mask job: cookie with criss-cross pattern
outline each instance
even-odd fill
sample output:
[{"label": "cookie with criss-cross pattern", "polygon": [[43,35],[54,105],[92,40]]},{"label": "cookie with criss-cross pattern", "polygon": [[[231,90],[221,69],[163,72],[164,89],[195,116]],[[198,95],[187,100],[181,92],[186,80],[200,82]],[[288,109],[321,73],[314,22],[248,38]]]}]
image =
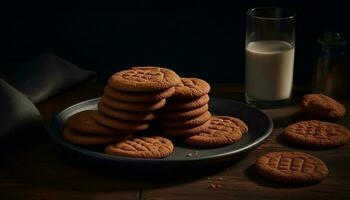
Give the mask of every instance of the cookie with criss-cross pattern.
[{"label": "cookie with criss-cross pattern", "polygon": [[323,94],[309,94],[304,96],[301,105],[301,107],[305,114],[310,115],[315,119],[334,121],[338,120],[341,117],[345,115],[346,111],[345,107],[341,104],[335,100]]},{"label": "cookie with criss-cross pattern", "polygon": [[181,78],[181,83],[177,84],[175,87],[175,93],[170,97],[173,99],[192,99],[200,97],[209,93],[210,89],[210,85],[205,81],[201,79],[197,78]]},{"label": "cookie with criss-cross pattern", "polygon": [[169,129],[163,130],[162,134],[168,136],[173,136],[177,137],[188,136],[194,135],[199,133],[202,132],[208,128],[210,124],[210,120],[208,120],[208,121],[201,125],[193,127],[183,128]]},{"label": "cookie with criss-cross pattern", "polygon": [[324,122],[316,120],[312,120],[308,121],[303,121],[290,125],[285,129],[284,134],[284,138],[291,143],[302,146],[316,149],[331,148],[343,145],[350,141],[350,131],[345,127],[334,123],[328,122]]},{"label": "cookie with criss-cross pattern", "polygon": [[205,104],[205,105],[198,108],[193,109],[189,110],[184,110],[168,112],[161,112],[161,114],[160,114],[162,119],[171,120],[180,120],[191,119],[199,116],[203,114],[208,111],[209,106],[207,105],[209,104]]},{"label": "cookie with criss-cross pattern", "polygon": [[145,102],[141,103],[129,102],[120,101],[113,99],[109,98],[108,96],[104,95],[101,99],[100,101],[104,104],[111,108],[119,110],[132,111],[138,112],[153,111],[162,108],[166,103],[166,99],[163,99],[159,101],[153,102]]},{"label": "cookie with criss-cross pattern", "polygon": [[248,128],[246,124],[242,121],[236,118],[228,116],[212,116],[209,127],[205,130],[196,135],[191,136],[184,139],[184,142],[191,145],[209,147],[217,147],[226,145],[234,143],[241,139],[244,134],[248,132]]},{"label": "cookie with criss-cross pattern", "polygon": [[211,116],[210,112],[208,111],[199,116],[191,119],[181,120],[164,120],[160,122],[160,127],[165,129],[178,128],[186,128],[190,127],[199,126],[210,120]]},{"label": "cookie with criss-cross pattern", "polygon": [[113,155],[130,157],[147,158],[163,158],[169,156],[173,151],[173,145],[171,141],[165,138],[158,136],[151,136],[147,137],[136,137],[119,142],[115,144],[110,145],[105,148],[105,153],[108,154]]},{"label": "cookie with criss-cross pattern", "polygon": [[132,92],[141,92],[158,91],[165,90],[172,87],[181,82],[180,77],[173,71],[169,69],[165,68],[149,66],[150,67],[144,66],[146,67],[134,67],[131,69],[120,71],[116,73],[109,78],[108,85],[113,88],[123,91]]},{"label": "cookie with criss-cross pattern", "polygon": [[100,124],[109,127],[113,129],[129,131],[137,132],[138,131],[142,131],[148,129],[150,125],[148,122],[144,121],[128,121],[114,118],[106,116],[106,115],[99,113],[99,114],[94,116],[94,119]]},{"label": "cookie with criss-cross pattern", "polygon": [[172,100],[168,99],[166,104],[163,108],[164,111],[186,111],[194,109],[207,105],[209,101],[209,95],[204,95],[200,97],[199,98],[182,100]]},{"label": "cookie with criss-cross pattern", "polygon": [[258,158],[256,162],[256,169],[259,174],[267,179],[278,182],[295,185],[305,185],[318,183],[324,179],[328,176],[328,169],[325,163],[321,160],[311,155],[305,153],[299,152],[270,152]]},{"label": "cookie with criss-cross pattern", "polygon": [[150,121],[156,119],[157,116],[156,113],[152,112],[133,112],[120,110],[111,108],[105,105],[104,104],[103,102],[99,102],[98,105],[98,111],[110,117],[124,120],[135,121]]}]

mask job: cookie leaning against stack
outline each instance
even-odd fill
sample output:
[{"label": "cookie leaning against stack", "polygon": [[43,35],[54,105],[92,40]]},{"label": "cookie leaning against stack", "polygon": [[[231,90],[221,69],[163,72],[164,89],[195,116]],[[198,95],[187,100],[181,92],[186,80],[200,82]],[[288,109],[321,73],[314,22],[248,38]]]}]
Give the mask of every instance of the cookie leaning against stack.
[{"label": "cookie leaning against stack", "polygon": [[181,82],[175,86],[175,93],[168,99],[167,103],[161,111],[159,123],[159,126],[162,131],[164,135],[173,136],[188,136],[196,134],[201,132],[209,126],[210,122],[211,115],[208,110],[208,106],[209,98],[208,94],[210,90],[210,85],[206,81],[196,78],[181,78]]},{"label": "cookie leaning against stack", "polygon": [[130,69],[121,71],[116,73],[109,78],[108,85],[105,87],[104,94],[98,104],[98,110],[100,114],[95,117],[96,121],[101,124],[114,129],[142,131],[149,128],[150,121],[155,119],[156,115],[155,111],[161,108],[165,105],[167,98],[174,94],[175,90],[174,86],[180,82],[180,78],[176,73],[169,69],[157,67],[134,67]]}]

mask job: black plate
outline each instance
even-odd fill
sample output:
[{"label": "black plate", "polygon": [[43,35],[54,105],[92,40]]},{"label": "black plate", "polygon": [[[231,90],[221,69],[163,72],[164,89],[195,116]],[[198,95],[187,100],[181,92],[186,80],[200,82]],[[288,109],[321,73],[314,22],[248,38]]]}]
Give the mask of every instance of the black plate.
[{"label": "black plate", "polygon": [[219,99],[211,98],[209,104],[211,113],[215,115],[226,115],[236,117],[244,121],[249,126],[249,132],[243,136],[241,140],[231,145],[218,148],[207,149],[189,146],[178,141],[174,141],[174,152],[170,156],[163,159],[150,159],[132,158],[108,155],[102,153],[103,148],[88,148],[75,145],[65,141],[62,137],[62,133],[63,129],[66,125],[66,121],[71,115],[84,110],[96,109],[99,97],[76,104],[60,112],[53,120],[50,125],[50,133],[55,142],[71,153],[76,158],[82,158],[95,164],[100,163],[124,167],[153,167],[174,167],[201,164],[205,164],[218,163],[227,161],[231,161],[241,156],[245,153],[261,144],[270,134],[273,128],[272,120],[265,114],[259,110],[246,104],[227,99]]}]

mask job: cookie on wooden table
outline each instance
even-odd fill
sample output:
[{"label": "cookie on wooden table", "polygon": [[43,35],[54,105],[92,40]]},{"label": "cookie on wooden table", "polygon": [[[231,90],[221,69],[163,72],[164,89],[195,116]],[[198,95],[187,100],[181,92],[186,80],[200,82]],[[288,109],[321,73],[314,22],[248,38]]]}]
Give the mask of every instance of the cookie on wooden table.
[{"label": "cookie on wooden table", "polygon": [[155,102],[168,98],[174,94],[175,92],[175,87],[171,87],[167,89],[159,91],[151,92],[127,92],[114,89],[107,85],[104,90],[104,94],[109,97],[120,101],[133,102]]},{"label": "cookie on wooden table", "polygon": [[307,121],[303,121],[290,125],[285,129],[284,134],[284,138],[291,143],[299,145],[310,148],[320,149],[327,148],[331,148],[343,145],[350,141],[350,131],[345,127],[334,123],[328,122],[324,122],[316,120],[311,120]]},{"label": "cookie on wooden table", "polygon": [[94,118],[96,121],[102,125],[115,129],[119,130],[132,131],[132,132],[141,131],[148,129],[150,125],[149,124],[148,122],[142,121],[134,122],[136,121],[130,121],[122,120],[114,118],[109,117],[103,114],[99,113],[99,114],[94,116]]},{"label": "cookie on wooden table", "polygon": [[256,162],[256,169],[259,174],[267,179],[278,182],[295,185],[301,185],[314,184],[320,182],[328,176],[328,169],[325,163],[321,160],[311,155],[305,153],[299,152],[270,152],[258,158]]},{"label": "cookie on wooden table", "polygon": [[182,111],[194,109],[201,107],[209,103],[209,95],[204,95],[198,98],[182,100],[168,100],[165,107],[163,107],[163,110],[166,111]]},{"label": "cookie on wooden table", "polygon": [[181,82],[180,77],[172,70],[165,68],[149,66],[151,67],[145,67],[134,67],[131,69],[124,70],[116,73],[109,78],[108,85],[113,88],[123,91],[134,92],[143,92],[158,91],[165,90],[172,87]]},{"label": "cookie on wooden table", "polygon": [[148,137],[136,137],[121,141],[115,144],[108,145],[105,149],[105,153],[112,155],[129,157],[146,158],[163,158],[169,156],[173,151],[174,147],[171,141],[165,138],[158,136],[150,136]]},{"label": "cookie on wooden table", "polygon": [[345,107],[341,104],[335,100],[323,94],[309,94],[304,96],[301,105],[302,109],[305,113],[313,116],[319,119],[329,120],[334,121],[345,115],[346,111]]},{"label": "cookie on wooden table", "polygon": [[124,120],[135,121],[150,121],[156,119],[157,116],[156,113],[152,112],[134,112],[119,110],[111,108],[105,105],[104,104],[103,102],[99,102],[98,105],[98,109],[101,113],[106,115],[110,117]]},{"label": "cookie on wooden table", "polygon": [[185,128],[197,126],[201,125],[210,120],[211,116],[210,112],[208,111],[199,116],[191,119],[183,120],[164,120],[160,122],[160,127],[165,129],[178,128]]},{"label": "cookie on wooden table", "polygon": [[248,128],[246,124],[242,121],[236,118],[228,116],[212,116],[209,127],[205,130],[195,135],[185,138],[184,142],[191,145],[207,147],[216,147],[228,145],[236,142],[241,139],[244,134],[248,132]]},{"label": "cookie on wooden table", "polygon": [[130,134],[133,132],[128,130],[122,131],[113,129],[107,126],[104,126],[96,122],[94,118],[97,114],[98,116],[98,111],[94,110],[87,110],[75,114],[70,117],[67,121],[68,126],[73,130],[83,134],[106,135]]},{"label": "cookie on wooden table", "polygon": [[107,144],[125,139],[128,136],[124,135],[115,136],[111,135],[88,135],[77,132],[68,127],[66,127],[63,132],[63,138],[68,141],[75,144],[82,145],[100,145]]},{"label": "cookie on wooden table", "polygon": [[176,85],[175,88],[175,93],[170,97],[173,99],[191,99],[198,98],[209,93],[210,89],[210,85],[205,81],[201,79],[197,78],[181,78],[181,83]]},{"label": "cookie on wooden table", "polygon": [[109,98],[108,96],[104,95],[101,99],[100,101],[104,104],[111,108],[120,110],[131,111],[140,112],[149,111],[153,111],[162,108],[166,103],[166,99],[163,99],[159,101],[155,102],[151,102],[137,103],[120,101],[113,99]]}]

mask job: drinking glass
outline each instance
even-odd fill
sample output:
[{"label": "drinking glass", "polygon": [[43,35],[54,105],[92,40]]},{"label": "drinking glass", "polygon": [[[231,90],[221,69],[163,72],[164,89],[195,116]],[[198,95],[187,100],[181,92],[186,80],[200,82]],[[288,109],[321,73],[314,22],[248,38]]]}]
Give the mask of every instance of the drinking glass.
[{"label": "drinking glass", "polygon": [[266,108],[284,105],[290,101],[293,81],[294,56],[295,46],[295,13],[290,9],[267,7],[249,9],[247,12],[246,37],[246,94],[245,94],[247,103],[252,104],[258,107]]}]

